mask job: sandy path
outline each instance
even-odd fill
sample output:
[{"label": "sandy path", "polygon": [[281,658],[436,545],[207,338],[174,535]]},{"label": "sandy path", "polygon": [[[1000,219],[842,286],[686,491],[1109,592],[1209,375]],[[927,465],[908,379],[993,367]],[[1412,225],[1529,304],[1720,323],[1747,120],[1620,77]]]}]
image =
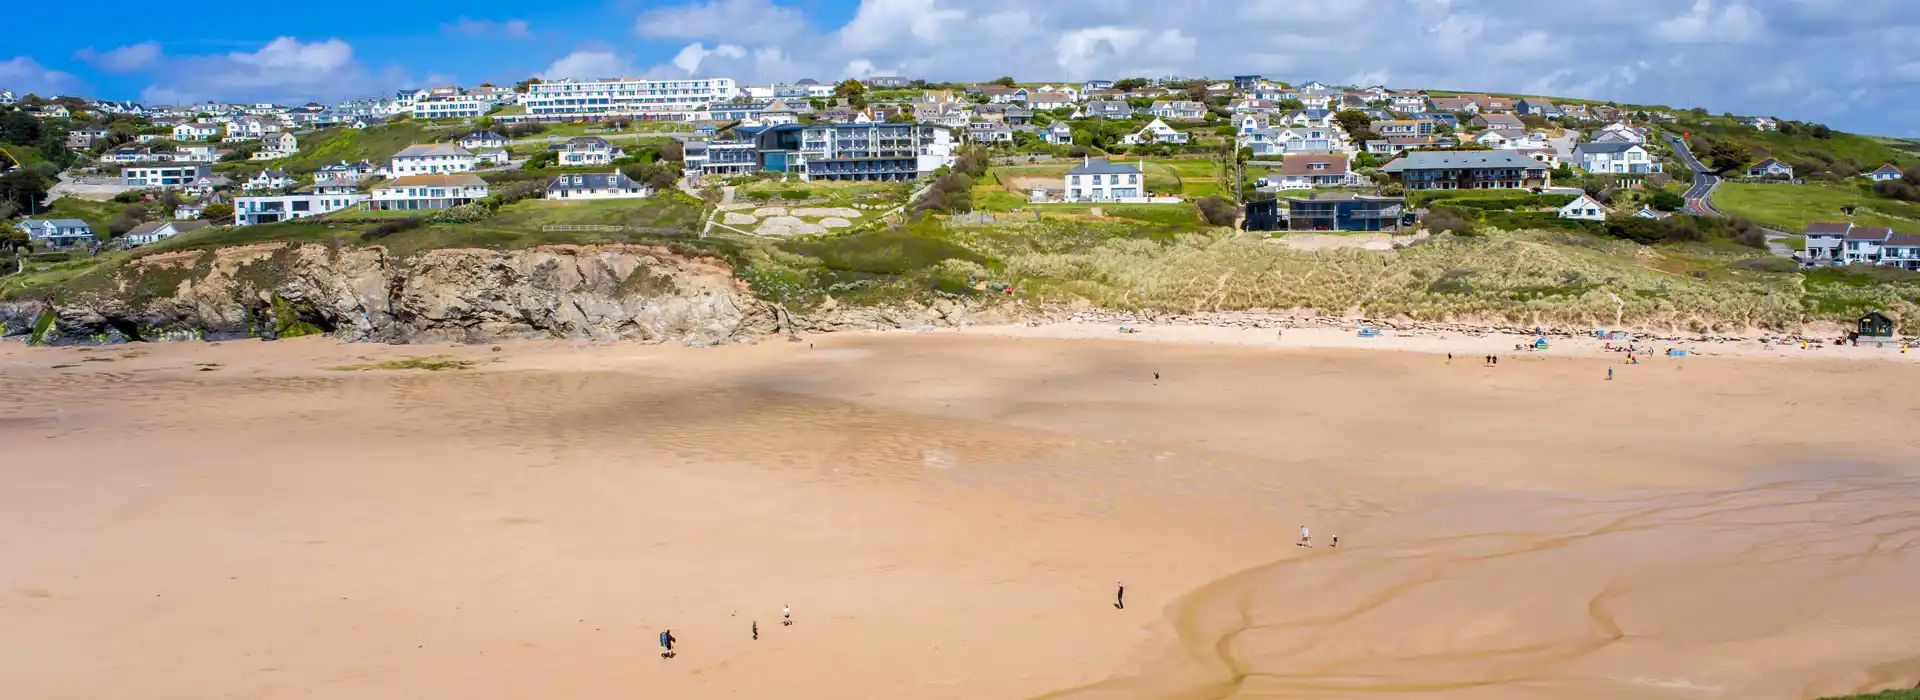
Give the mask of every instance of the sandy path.
[{"label": "sandy path", "polygon": [[[1130,343],[988,337],[981,333],[852,335],[706,350],[570,343],[447,348],[340,345],[317,339],[82,350],[0,348],[0,607],[0,685],[34,698],[716,696],[842,698],[1358,696],[1800,698],[1920,679],[1920,604],[1904,592],[1920,581],[1914,442],[1855,440],[1910,431],[1920,370],[1909,364],[1700,357],[1620,367],[1605,356],[1515,355],[1493,368],[1428,354],[1251,347],[1228,341]],[[455,374],[340,374],[317,367],[438,352],[475,358],[484,368]],[[1341,550],[1290,546],[1299,524],[1344,537]],[[683,643],[678,659],[658,659],[653,635],[670,625]],[[1114,581],[1128,582],[1128,609],[1110,607]],[[793,605],[799,625],[775,625],[780,604]]]}]

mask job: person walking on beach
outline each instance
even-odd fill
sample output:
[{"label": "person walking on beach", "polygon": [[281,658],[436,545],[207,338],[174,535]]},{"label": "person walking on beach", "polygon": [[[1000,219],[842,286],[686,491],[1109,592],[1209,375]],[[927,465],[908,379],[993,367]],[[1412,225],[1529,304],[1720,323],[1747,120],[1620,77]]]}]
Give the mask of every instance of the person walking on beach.
[{"label": "person walking on beach", "polygon": [[791,626],[793,623],[790,615],[790,607],[783,603],[782,612],[783,626]]},{"label": "person walking on beach", "polygon": [[757,625],[757,621],[753,621],[751,624],[751,635],[753,640],[757,640],[759,637]]},{"label": "person walking on beach", "polygon": [[1338,535],[1333,535],[1331,539],[1330,548],[1337,548],[1339,541]]},{"label": "person walking on beach", "polygon": [[663,649],[662,658],[671,658],[674,656],[673,645],[677,640],[672,634],[670,629],[662,631],[659,636],[659,641],[660,645]]},{"label": "person walking on beach", "polygon": [[1114,605],[1115,609],[1124,609],[1124,595],[1125,589],[1123,581],[1117,583],[1116,601]]},{"label": "person walking on beach", "polygon": [[1614,376],[1614,370],[1610,366],[1607,370],[1607,380],[1609,381],[1613,380]]},{"label": "person walking on beach", "polygon": [[1312,546],[1309,527],[1303,524],[1300,529],[1301,536],[1298,545],[1311,548]]}]

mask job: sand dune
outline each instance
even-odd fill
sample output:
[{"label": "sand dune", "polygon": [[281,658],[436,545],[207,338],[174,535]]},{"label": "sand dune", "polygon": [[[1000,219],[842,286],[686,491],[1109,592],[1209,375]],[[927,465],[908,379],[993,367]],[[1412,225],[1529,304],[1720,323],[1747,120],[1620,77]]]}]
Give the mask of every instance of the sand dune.
[{"label": "sand dune", "polygon": [[[702,350],[558,343],[436,348],[341,345],[319,340],[76,350],[0,348],[0,686],[30,698],[734,697],[1065,698],[1381,697],[1806,698],[1920,681],[1920,573],[1913,363],[1705,357],[1622,366],[1608,356],[1520,355],[1492,367],[1428,354],[926,334],[846,336]],[[471,358],[479,369],[439,373],[331,372],[322,368],[434,353]],[[670,626],[682,643],[676,659],[660,659],[654,635]],[[1293,547],[1301,523],[1343,546]],[[1128,585],[1126,610],[1110,605],[1118,581]],[[795,626],[776,624],[781,604],[793,606]]]}]

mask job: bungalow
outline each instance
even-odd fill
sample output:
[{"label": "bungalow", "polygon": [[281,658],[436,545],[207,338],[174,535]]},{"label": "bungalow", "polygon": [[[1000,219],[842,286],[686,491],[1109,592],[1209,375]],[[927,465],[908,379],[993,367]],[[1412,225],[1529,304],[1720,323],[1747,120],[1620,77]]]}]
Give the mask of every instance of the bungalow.
[{"label": "bungalow", "polygon": [[1606,219],[1607,211],[1606,207],[1596,200],[1585,194],[1581,194],[1577,198],[1560,208],[1558,212],[1558,217],[1564,219],[1602,221]]},{"label": "bungalow", "polygon": [[35,117],[43,119],[70,119],[72,112],[65,106],[57,103],[44,105],[33,113]]},{"label": "bungalow", "polygon": [[36,219],[30,218],[15,224],[14,228],[27,234],[29,240],[47,248],[64,248],[93,243],[98,240],[93,230],[87,222],[77,219]]},{"label": "bungalow", "polygon": [[909,87],[912,82],[910,79],[898,76],[875,76],[867,78],[864,82],[866,86],[875,88],[888,89],[901,89]]},{"label": "bungalow", "polygon": [[1321,109],[1291,110],[1276,120],[1276,124],[1286,126],[1308,126],[1331,127],[1337,122],[1333,119],[1334,113],[1330,111]]},{"label": "bungalow", "polygon": [[1013,141],[1013,131],[1008,125],[1001,121],[978,121],[967,124],[967,137],[970,142],[986,144],[1009,143]]},{"label": "bungalow", "polygon": [[1563,115],[1560,109],[1547,100],[1536,98],[1524,98],[1515,103],[1515,113],[1522,115],[1530,115],[1548,118],[1556,118]]},{"label": "bungalow", "polygon": [[489,149],[503,149],[507,147],[507,139],[500,135],[491,131],[482,130],[471,132],[460,138],[457,142],[459,146],[470,150]]},{"label": "bungalow", "polygon": [[421,210],[442,209],[468,203],[488,196],[488,184],[478,176],[467,174],[436,174],[432,175],[412,175],[385,182],[375,187],[369,205],[376,210]]},{"label": "bungalow", "polygon": [[153,154],[150,148],[123,147],[109,150],[101,155],[99,161],[107,163],[131,163],[154,162],[167,159],[164,156]]},{"label": "bungalow", "polygon": [[977,88],[978,93],[987,97],[989,103],[1008,104],[1026,102],[1028,92],[1022,88],[1007,87],[999,85],[984,85]]},{"label": "bungalow", "polygon": [[1185,101],[1155,101],[1148,112],[1157,118],[1181,121],[1203,120],[1207,112],[1206,107],[1199,102]]},{"label": "bungalow", "polygon": [[129,187],[159,187],[163,188],[182,187],[198,179],[206,177],[212,172],[209,165],[202,163],[162,163],[129,167],[122,169],[123,185]]},{"label": "bungalow", "polygon": [[1345,154],[1286,155],[1277,176],[1279,189],[1310,189],[1316,187],[1336,187],[1358,184],[1358,175],[1349,171],[1349,159]]},{"label": "bungalow", "polygon": [[1122,100],[1102,100],[1090,102],[1086,106],[1085,110],[1087,118],[1116,119],[1129,119],[1133,116],[1134,110],[1128,103]]},{"label": "bungalow", "polygon": [[1451,141],[1443,141],[1431,136],[1395,136],[1384,139],[1368,140],[1363,144],[1366,152],[1373,155],[1382,156],[1393,156],[1408,150],[1452,145]]},{"label": "bungalow", "polygon": [[1752,178],[1781,179],[1793,179],[1793,168],[1789,165],[1772,158],[1767,158],[1749,167],[1745,171],[1747,177]]},{"label": "bungalow", "polygon": [[200,202],[191,202],[189,203],[182,203],[177,206],[173,214],[174,218],[180,220],[196,220],[201,218],[208,203]]},{"label": "bungalow", "polygon": [[1518,117],[1510,114],[1481,113],[1470,120],[1469,125],[1476,128],[1491,129],[1507,129],[1526,130],[1526,125]]},{"label": "bungalow", "polygon": [[1371,122],[1369,128],[1375,133],[1383,137],[1406,136],[1424,136],[1432,134],[1434,127],[1433,122],[1420,120],[1379,120]]},{"label": "bungalow", "polygon": [[652,194],[650,188],[634,181],[623,172],[617,170],[607,173],[581,173],[560,175],[551,180],[545,192],[546,199],[616,199],[645,198]]},{"label": "bungalow", "polygon": [[1441,190],[1470,189],[1535,188],[1550,185],[1549,169],[1542,163],[1513,151],[1411,151],[1378,169],[1411,190],[1437,189]]},{"label": "bungalow", "polygon": [[1479,113],[1479,104],[1470,99],[1462,97],[1434,97],[1429,100],[1433,110],[1441,112],[1464,113]]},{"label": "bungalow", "polygon": [[1647,140],[1647,129],[1622,122],[1616,122],[1603,127],[1592,135],[1592,140],[1596,142],[1605,142],[1610,141],[1637,144],[1644,144]]},{"label": "bungalow", "polygon": [[221,133],[221,125],[213,123],[189,122],[179,124],[173,127],[173,140],[177,142],[202,141],[213,139]]},{"label": "bungalow", "polygon": [[221,153],[231,151],[217,151],[213,145],[178,145],[173,159],[177,162],[213,163],[217,161]]},{"label": "bungalow", "polygon": [[1546,165],[1550,168],[1559,168],[1561,161],[1557,149],[1549,147],[1530,146],[1513,149]]},{"label": "bungalow", "polygon": [[477,159],[470,151],[453,144],[437,143],[422,145],[412,145],[398,152],[391,158],[389,172],[393,178],[415,175],[465,173],[474,169]]},{"label": "bungalow", "polygon": [[128,231],[122,239],[132,245],[144,245],[167,239],[180,234],[207,227],[210,222],[197,221],[169,221],[144,223]]},{"label": "bungalow", "polygon": [[1072,145],[1073,141],[1072,129],[1063,122],[1054,122],[1042,132],[1042,137],[1045,142],[1052,145]]},{"label": "bungalow", "polygon": [[284,171],[270,169],[259,172],[243,184],[243,189],[249,192],[255,192],[264,191],[268,192],[286,189],[293,187],[294,180]]},{"label": "bungalow", "polygon": [[1124,163],[1113,163],[1105,159],[1089,159],[1069,170],[1065,176],[1062,190],[1067,202],[1105,202],[1144,197],[1145,193],[1142,171],[1139,165]]},{"label": "bungalow", "polygon": [[606,165],[625,156],[624,150],[613,145],[605,139],[597,136],[583,136],[570,139],[566,142],[558,157],[559,165],[569,167],[592,165]]},{"label": "bungalow", "polygon": [[1890,163],[1887,163],[1865,175],[1868,179],[1876,182],[1894,180],[1900,179],[1903,174],[1902,170]]},{"label": "bungalow", "polygon": [[325,214],[343,210],[364,203],[369,197],[365,194],[282,194],[262,196],[246,196],[235,198],[233,205],[234,213],[233,225],[240,226],[270,223]]},{"label": "bungalow", "polygon": [[1026,105],[1029,109],[1038,110],[1049,110],[1070,107],[1074,102],[1071,95],[1065,92],[1055,92],[1037,91],[1029,94]]},{"label": "bungalow", "polygon": [[1431,122],[1436,129],[1440,126],[1457,129],[1460,125],[1460,120],[1457,114],[1445,112],[1422,112],[1408,115],[1411,120]]},{"label": "bungalow", "polygon": [[219,190],[231,186],[231,181],[228,177],[219,175],[211,175],[195,179],[183,186],[183,192],[192,196],[204,199]]},{"label": "bungalow", "polygon": [[1662,166],[1642,145],[1615,141],[1582,143],[1576,146],[1573,152],[1573,162],[1576,167],[1591,173],[1624,174],[1639,174],[1661,172]]},{"label": "bungalow", "polygon": [[1767,117],[1752,117],[1739,120],[1741,124],[1763,131],[1775,131],[1779,128],[1777,120]]},{"label": "bungalow", "polygon": [[1104,90],[1112,90],[1114,87],[1114,81],[1108,80],[1089,80],[1082,83],[1081,90],[1083,94]]},{"label": "bungalow", "polygon": [[1591,118],[1588,109],[1585,105],[1570,105],[1558,106],[1562,116],[1568,118],[1578,120],[1585,120]]},{"label": "bungalow", "polygon": [[1160,118],[1156,118],[1138,132],[1124,136],[1121,143],[1129,145],[1148,143],[1160,143],[1183,144],[1188,143],[1189,135],[1175,130],[1169,126]]},{"label": "bungalow", "polygon": [[1268,114],[1277,110],[1274,103],[1268,100],[1252,98],[1235,99],[1230,105],[1230,111],[1234,114]]}]

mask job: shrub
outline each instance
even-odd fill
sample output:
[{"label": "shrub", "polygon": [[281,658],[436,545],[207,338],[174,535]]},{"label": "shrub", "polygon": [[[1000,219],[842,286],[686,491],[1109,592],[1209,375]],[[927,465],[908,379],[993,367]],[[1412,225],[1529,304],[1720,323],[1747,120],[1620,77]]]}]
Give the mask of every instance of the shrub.
[{"label": "shrub", "polygon": [[1452,206],[1440,205],[1432,207],[1422,219],[1422,225],[1431,233],[1473,233],[1473,218],[1469,212]]},{"label": "shrub", "polygon": [[362,238],[368,240],[376,240],[397,233],[421,227],[428,222],[428,218],[421,216],[416,216],[407,218],[390,220],[377,225],[362,234]]},{"label": "shrub", "polygon": [[1233,226],[1239,217],[1239,207],[1219,196],[1210,196],[1199,200],[1198,207],[1202,215],[1209,224],[1215,226]]},{"label": "shrub", "polygon": [[545,180],[523,180],[509,184],[494,191],[493,197],[499,207],[523,200],[540,196],[544,193],[546,184]]},{"label": "shrub", "polygon": [[1731,267],[1742,269],[1776,273],[1790,273],[1798,270],[1798,264],[1790,259],[1775,257],[1768,257],[1740,260],[1732,263]]},{"label": "shrub", "polygon": [[1681,195],[1663,189],[1654,191],[1647,203],[1655,209],[1661,211],[1675,211],[1685,207],[1685,200]]}]

